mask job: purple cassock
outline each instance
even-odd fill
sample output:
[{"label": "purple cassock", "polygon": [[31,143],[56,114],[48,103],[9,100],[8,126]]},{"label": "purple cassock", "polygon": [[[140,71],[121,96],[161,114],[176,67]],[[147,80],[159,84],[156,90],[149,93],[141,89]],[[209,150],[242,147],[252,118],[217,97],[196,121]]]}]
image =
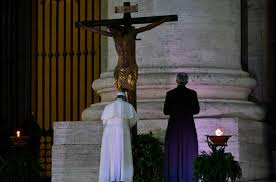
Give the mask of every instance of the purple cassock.
[{"label": "purple cassock", "polygon": [[167,92],[164,107],[164,115],[170,115],[165,139],[165,151],[164,174],[164,182],[193,182],[193,161],[197,157],[198,153],[198,146],[197,135],[193,117],[193,115],[199,113],[199,105],[197,95],[197,93],[193,90],[186,88],[185,85],[178,85],[176,88]]}]

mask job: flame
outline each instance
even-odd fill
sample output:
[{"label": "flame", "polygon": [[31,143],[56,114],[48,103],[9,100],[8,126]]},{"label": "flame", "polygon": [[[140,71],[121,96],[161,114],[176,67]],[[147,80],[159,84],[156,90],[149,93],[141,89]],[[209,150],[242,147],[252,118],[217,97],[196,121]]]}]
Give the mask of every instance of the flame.
[{"label": "flame", "polygon": [[222,130],[218,128],[215,132],[216,136],[222,136],[223,134]]},{"label": "flame", "polygon": [[16,131],[16,136],[19,137],[20,137],[20,131],[18,131],[20,130]]}]

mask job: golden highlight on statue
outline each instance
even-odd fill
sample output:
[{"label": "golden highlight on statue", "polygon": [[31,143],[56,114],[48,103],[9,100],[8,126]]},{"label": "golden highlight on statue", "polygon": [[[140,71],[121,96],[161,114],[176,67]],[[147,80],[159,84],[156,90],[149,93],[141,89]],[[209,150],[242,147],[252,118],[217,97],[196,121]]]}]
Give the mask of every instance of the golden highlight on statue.
[{"label": "golden highlight on statue", "polygon": [[117,90],[122,91],[127,90],[132,91],[136,89],[136,85],[138,77],[138,69],[137,65],[135,66],[130,67],[126,68],[120,68],[120,67],[118,64],[115,68],[114,73],[114,83]]},{"label": "golden highlight on statue", "polygon": [[108,29],[109,33],[111,33],[115,43],[115,47],[118,55],[118,61],[114,71],[115,87],[120,91],[126,90],[130,91],[134,91],[136,88],[136,84],[138,76],[138,67],[136,63],[135,54],[135,45],[137,32],[135,28],[131,26],[125,26],[116,25],[112,26],[109,26]]}]

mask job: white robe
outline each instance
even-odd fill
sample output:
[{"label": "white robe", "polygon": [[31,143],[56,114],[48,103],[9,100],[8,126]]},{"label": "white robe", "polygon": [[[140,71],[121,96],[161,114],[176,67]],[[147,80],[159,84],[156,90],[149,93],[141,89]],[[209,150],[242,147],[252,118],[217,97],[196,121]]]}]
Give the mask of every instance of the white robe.
[{"label": "white robe", "polygon": [[115,101],[105,107],[101,119],[103,120],[104,128],[101,149],[100,169],[99,176],[99,182],[110,182],[114,181],[118,182],[120,181],[129,182],[133,182],[133,165],[131,143],[130,130],[136,123],[138,119],[136,112],[131,104],[124,101],[120,98],[117,98]]}]

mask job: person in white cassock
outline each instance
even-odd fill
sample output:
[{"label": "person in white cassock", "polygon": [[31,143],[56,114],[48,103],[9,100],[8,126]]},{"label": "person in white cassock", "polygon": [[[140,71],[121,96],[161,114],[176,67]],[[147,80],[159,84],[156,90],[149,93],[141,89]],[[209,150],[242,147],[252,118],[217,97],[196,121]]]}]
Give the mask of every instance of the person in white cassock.
[{"label": "person in white cassock", "polygon": [[137,114],[133,106],[126,101],[126,95],[122,92],[118,92],[116,100],[106,106],[101,117],[104,127],[101,149],[100,167],[99,178],[99,182],[133,182],[133,164],[131,143],[131,139],[130,130],[136,123],[138,119]]}]

